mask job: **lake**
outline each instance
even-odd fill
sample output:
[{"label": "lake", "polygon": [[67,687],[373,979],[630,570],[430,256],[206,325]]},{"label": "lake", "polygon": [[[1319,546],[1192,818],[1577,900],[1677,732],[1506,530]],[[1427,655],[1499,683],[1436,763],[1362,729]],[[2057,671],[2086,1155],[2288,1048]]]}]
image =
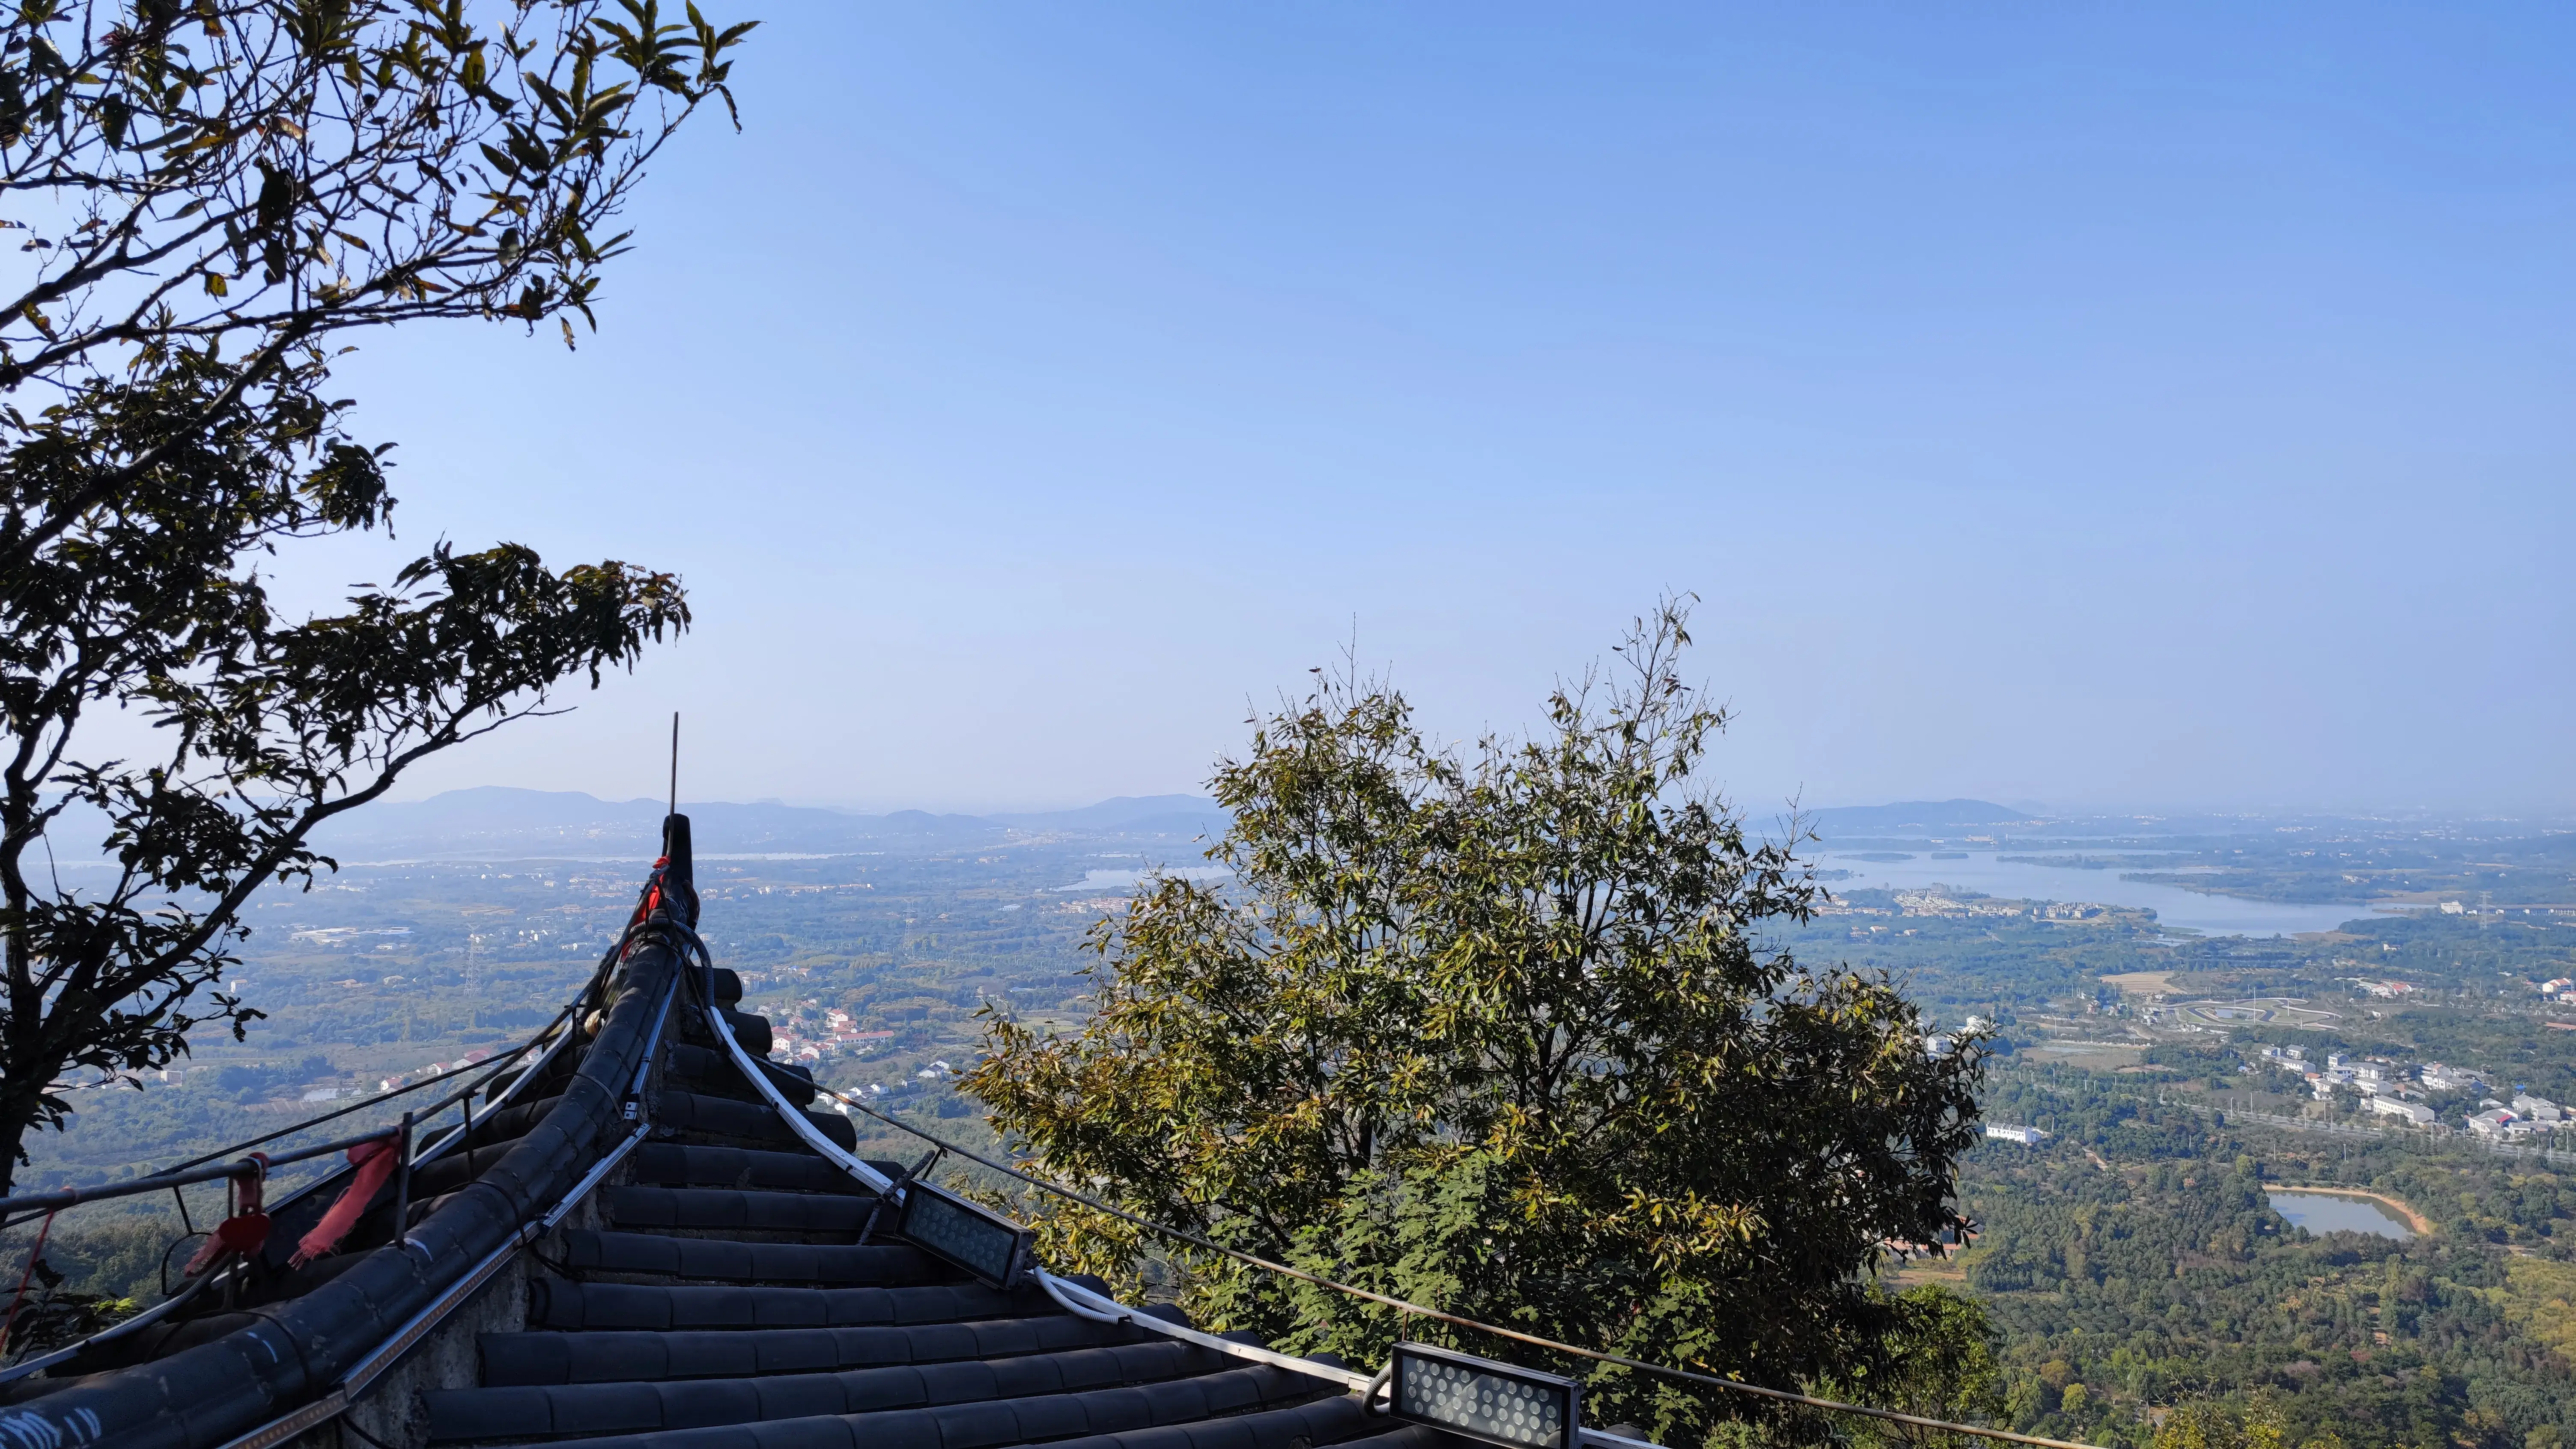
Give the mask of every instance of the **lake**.
[{"label": "lake", "polygon": [[2369,905],[2356,903],[2292,904],[2257,901],[2190,891],[2176,886],[2121,880],[2121,871],[2001,861],[1995,851],[1969,852],[1965,859],[1934,859],[1924,851],[1905,861],[1874,861],[1828,851],[1817,860],[1820,866],[1852,871],[1850,880],[1830,884],[1838,892],[1856,888],[1914,889],[1941,884],[2003,898],[2088,903],[2154,909],[2161,924],[2216,935],[2274,936],[2334,930],[2346,921],[2373,915]]},{"label": "lake", "polygon": [[2270,1190],[2265,1194],[2272,1209],[2295,1225],[2316,1234],[2338,1231],[2352,1231],[2403,1240],[2416,1235],[2404,1220],[2383,1205],[2368,1199],[2325,1194]]}]

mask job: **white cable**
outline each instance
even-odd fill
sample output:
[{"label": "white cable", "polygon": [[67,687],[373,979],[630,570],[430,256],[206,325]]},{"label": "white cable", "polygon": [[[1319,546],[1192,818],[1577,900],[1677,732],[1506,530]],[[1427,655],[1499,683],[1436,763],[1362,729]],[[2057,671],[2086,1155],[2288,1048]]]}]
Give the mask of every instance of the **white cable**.
[{"label": "white cable", "polygon": [[1218,1337],[1129,1307],[1083,1286],[1036,1268],[1032,1273],[1047,1293],[1066,1309],[1093,1321],[1127,1324],[1242,1359],[1323,1379],[1350,1390],[1365,1389],[1372,1376]]}]

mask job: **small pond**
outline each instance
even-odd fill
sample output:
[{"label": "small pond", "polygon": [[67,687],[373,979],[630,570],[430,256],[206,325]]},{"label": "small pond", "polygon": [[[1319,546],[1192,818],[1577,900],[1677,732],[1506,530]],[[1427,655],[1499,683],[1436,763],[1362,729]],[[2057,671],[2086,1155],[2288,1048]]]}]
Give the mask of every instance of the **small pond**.
[{"label": "small pond", "polygon": [[2402,1240],[2416,1235],[2399,1214],[2370,1199],[2315,1193],[2272,1191],[2265,1194],[2272,1209],[2295,1225],[2317,1235],[2335,1231],[2353,1231]]}]

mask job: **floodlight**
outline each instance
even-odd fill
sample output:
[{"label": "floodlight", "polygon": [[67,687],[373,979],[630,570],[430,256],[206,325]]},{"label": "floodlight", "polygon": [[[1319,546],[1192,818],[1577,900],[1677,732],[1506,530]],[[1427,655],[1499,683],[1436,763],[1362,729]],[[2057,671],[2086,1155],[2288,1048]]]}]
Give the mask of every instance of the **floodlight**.
[{"label": "floodlight", "polygon": [[1573,1449],[1579,1433],[1579,1385],[1573,1380],[1427,1345],[1407,1342],[1397,1344],[1393,1353],[1389,1411],[1399,1417],[1517,1449]]},{"label": "floodlight", "polygon": [[1030,1264],[1034,1234],[1010,1220],[932,1184],[916,1179],[903,1184],[903,1204],[896,1231],[907,1240],[997,1288],[1011,1288]]}]

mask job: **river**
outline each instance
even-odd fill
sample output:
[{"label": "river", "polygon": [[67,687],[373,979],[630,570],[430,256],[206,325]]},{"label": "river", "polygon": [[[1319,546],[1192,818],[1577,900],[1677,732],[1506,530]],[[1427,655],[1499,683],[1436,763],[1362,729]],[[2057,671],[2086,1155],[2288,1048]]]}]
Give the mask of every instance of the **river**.
[{"label": "river", "polygon": [[1941,884],[2003,898],[2153,908],[2161,924],[2211,935],[2276,936],[2334,930],[2344,922],[2373,915],[2369,905],[2357,903],[2301,904],[2266,902],[2190,891],[2175,886],[2124,880],[2120,869],[2091,869],[2002,861],[1994,851],[1969,852],[1965,859],[1935,859],[1926,851],[1913,851],[1909,860],[1882,863],[1828,850],[1817,862],[1822,867],[1852,871],[1851,880],[1829,883],[1837,891],[1859,888],[1912,889]]},{"label": "river", "polygon": [[[2161,924],[2211,935],[2274,936],[2333,930],[2347,921],[2372,915],[2364,904],[2283,904],[2194,892],[2174,886],[2123,880],[2118,869],[2090,869],[2002,861],[1994,851],[1969,852],[1965,859],[1935,859],[1925,850],[1910,851],[1911,859],[1895,862],[1871,861],[1829,850],[1817,857],[1819,867],[1852,871],[1851,879],[1828,883],[1837,892],[1861,888],[1914,889],[1938,884],[2004,898],[2153,908]],[[1126,893],[1151,872],[1131,869],[1088,869],[1083,881],[1054,888],[1063,892]],[[1220,866],[1166,868],[1162,873],[1198,880],[1225,879],[1230,873]]]}]

